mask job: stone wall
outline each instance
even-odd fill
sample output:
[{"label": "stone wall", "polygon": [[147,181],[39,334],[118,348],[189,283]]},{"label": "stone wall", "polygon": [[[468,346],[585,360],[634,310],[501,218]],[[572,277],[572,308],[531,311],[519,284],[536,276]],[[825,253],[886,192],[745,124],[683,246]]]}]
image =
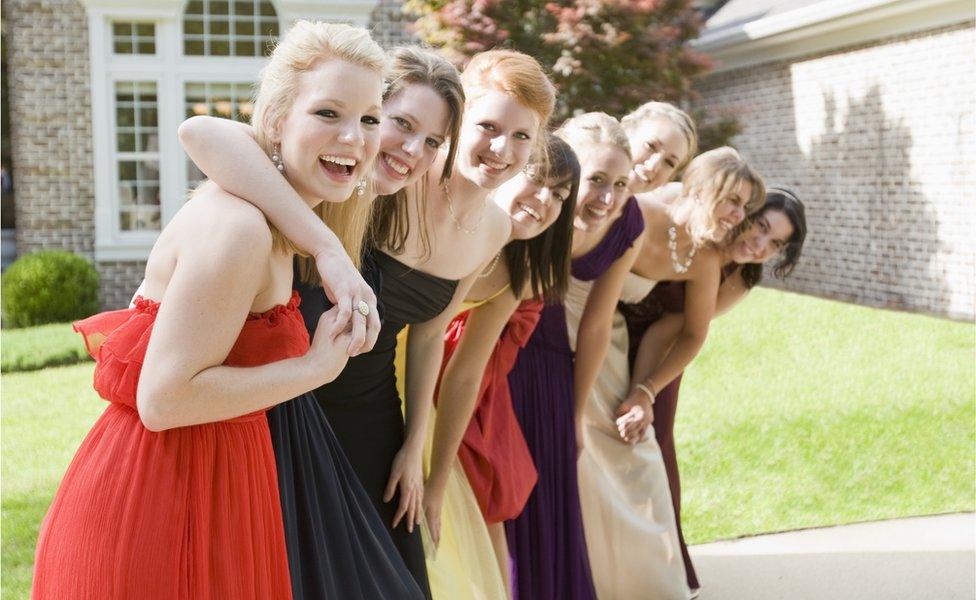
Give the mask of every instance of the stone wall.
[{"label": "stone wall", "polygon": [[976,274],[976,133],[974,127],[976,88],[972,50],[975,38],[972,21],[935,30],[905,35],[807,57],[737,69],[708,76],[698,83],[703,108],[736,112],[744,130],[733,142],[770,182],[790,185],[806,203],[810,232],[801,265],[788,281],[768,283],[791,290],[868,305],[922,312],[965,319],[974,319],[974,281]]}]

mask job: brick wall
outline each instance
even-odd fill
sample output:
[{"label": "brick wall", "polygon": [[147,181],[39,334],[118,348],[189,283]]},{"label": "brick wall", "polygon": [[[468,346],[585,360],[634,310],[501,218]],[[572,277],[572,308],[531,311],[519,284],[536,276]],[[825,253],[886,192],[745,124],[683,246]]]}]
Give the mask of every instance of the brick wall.
[{"label": "brick wall", "polygon": [[710,110],[733,110],[744,128],[733,144],[772,182],[791,185],[806,203],[810,232],[801,265],[788,281],[769,285],[874,306],[909,310],[973,320],[976,269],[976,143],[974,104],[976,86],[971,50],[976,38],[971,22],[796,59],[743,68],[706,77],[699,82],[700,104]]},{"label": "brick wall", "polygon": [[402,0],[379,0],[371,15],[370,27],[373,38],[385,48],[391,48],[399,45],[414,44],[420,41],[407,30],[410,20],[409,15],[403,15]]},{"label": "brick wall", "polygon": [[18,253],[22,254],[43,248],[61,247],[92,258],[94,241],[94,193],[91,137],[88,44],[85,11],[76,0],[11,0],[4,3],[4,16],[7,34],[8,81],[12,152],[17,194],[16,212]]}]

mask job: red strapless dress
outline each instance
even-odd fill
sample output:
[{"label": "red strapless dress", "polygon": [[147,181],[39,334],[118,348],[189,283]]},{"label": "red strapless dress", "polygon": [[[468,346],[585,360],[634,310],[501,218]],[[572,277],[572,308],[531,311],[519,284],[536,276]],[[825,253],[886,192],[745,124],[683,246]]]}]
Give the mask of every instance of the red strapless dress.
[{"label": "red strapless dress", "polygon": [[[110,403],[82,443],[66,473],[39,532],[32,594],[35,599],[119,599],[160,600],[289,599],[291,591],[274,457],[267,421],[263,411],[225,421],[152,433],[143,426],[136,411],[136,388],[159,303],[139,298],[134,308],[103,313],[75,323],[95,361],[94,389]],[[305,354],[310,345],[295,293],[289,303],[248,317],[224,364],[247,368]]]},{"label": "red strapless dress", "polygon": [[[538,477],[532,457],[513,409],[508,379],[508,375],[515,363],[518,353],[528,341],[538,322],[544,303],[536,301],[524,301],[514,312],[495,346],[484,373],[474,414],[464,435],[458,456],[487,523],[496,523],[513,518],[521,513]],[[469,315],[467,310],[453,320],[445,337],[445,366],[455,350]]]}]

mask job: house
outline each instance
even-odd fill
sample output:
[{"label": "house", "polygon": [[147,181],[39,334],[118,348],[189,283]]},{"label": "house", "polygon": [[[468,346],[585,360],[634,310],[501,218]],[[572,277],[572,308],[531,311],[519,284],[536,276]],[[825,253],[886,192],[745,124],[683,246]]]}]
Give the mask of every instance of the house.
[{"label": "house", "polygon": [[[807,204],[810,233],[801,266],[786,283],[766,282],[795,291],[866,304],[965,319],[976,318],[976,122],[974,6],[969,0],[695,0],[709,21],[695,47],[715,58],[716,69],[698,81],[698,105],[712,113],[734,112],[743,128],[733,142],[771,183],[792,186]],[[385,47],[409,40],[397,0],[11,0],[4,3],[5,100],[10,106],[9,142],[4,131],[4,160],[11,160],[16,194],[16,249],[21,254],[50,246],[70,249],[94,260],[102,279],[102,297],[107,308],[125,305],[140,281],[147,253],[158,232],[201,176],[179,147],[175,132],[182,119],[200,113],[246,120],[251,111],[250,94],[269,42],[300,17],[368,25]]]}]

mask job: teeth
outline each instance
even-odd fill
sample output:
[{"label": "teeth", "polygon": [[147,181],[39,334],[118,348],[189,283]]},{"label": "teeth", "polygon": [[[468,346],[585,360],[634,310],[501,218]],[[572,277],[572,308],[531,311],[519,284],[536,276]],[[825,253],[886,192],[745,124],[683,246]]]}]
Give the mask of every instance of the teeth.
[{"label": "teeth", "polygon": [[493,169],[500,170],[507,168],[507,164],[503,163],[494,162],[486,159],[482,159],[483,163]]},{"label": "teeth", "polygon": [[405,175],[409,172],[409,168],[407,166],[388,155],[384,155],[384,159],[386,163],[390,168],[396,172],[401,175]]},{"label": "teeth", "polygon": [[601,209],[590,206],[589,205],[588,209],[591,213],[597,216],[604,216],[608,213],[605,209]]},{"label": "teeth", "polygon": [[319,157],[321,160],[345,166],[350,166],[355,167],[357,164],[357,160],[352,158],[344,157],[336,155],[324,155]]},{"label": "teeth", "polygon": [[540,214],[531,208],[523,204],[519,204],[520,209],[527,213],[537,221],[541,221],[541,217]]}]

